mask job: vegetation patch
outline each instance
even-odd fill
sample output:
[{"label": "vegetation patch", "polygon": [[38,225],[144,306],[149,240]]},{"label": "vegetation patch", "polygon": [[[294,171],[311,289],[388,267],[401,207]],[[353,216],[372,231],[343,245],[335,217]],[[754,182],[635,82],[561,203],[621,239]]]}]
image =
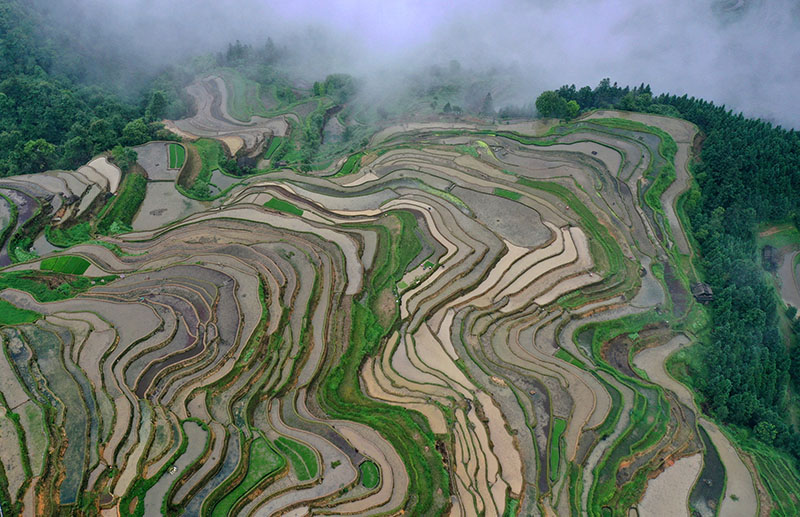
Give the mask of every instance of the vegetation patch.
[{"label": "vegetation patch", "polygon": [[256,438],[250,445],[250,449],[247,473],[240,483],[229,491],[215,506],[212,513],[213,517],[227,517],[237,502],[261,484],[261,482],[285,465],[283,458],[272,448],[267,440],[263,438]]},{"label": "vegetation patch", "polygon": [[380,481],[380,472],[378,466],[373,462],[369,460],[366,460],[359,465],[361,483],[365,488],[370,489],[377,487]]},{"label": "vegetation patch", "polygon": [[0,326],[7,325],[15,325],[34,322],[43,317],[42,315],[36,312],[19,308],[4,300],[0,299]]},{"label": "vegetation patch", "polygon": [[365,153],[362,152],[351,155],[344,163],[341,168],[333,177],[340,177],[349,175],[358,171],[361,164],[361,161]]},{"label": "vegetation patch", "polygon": [[104,284],[118,278],[114,275],[90,279],[86,277],[53,272],[37,271],[10,271],[0,273],[0,289],[11,288],[30,293],[38,302],[51,302],[70,298],[89,289],[94,284]]},{"label": "vegetation patch", "polygon": [[550,478],[553,482],[558,479],[558,475],[561,456],[561,437],[566,428],[567,422],[566,420],[559,418],[554,418],[553,420],[550,444]]},{"label": "vegetation patch", "polygon": [[199,139],[191,144],[200,160],[199,170],[190,184],[182,186],[185,190],[181,192],[192,198],[200,200],[207,200],[212,199],[217,196],[211,192],[211,179],[213,171],[222,169],[221,162],[225,157],[223,147],[218,141],[209,139]]},{"label": "vegetation patch", "polygon": [[170,143],[169,146],[169,168],[174,169],[180,169],[185,162],[186,156],[186,151],[182,144]]},{"label": "vegetation patch", "polygon": [[82,275],[89,267],[91,265],[89,261],[81,257],[68,255],[49,257],[42,260],[41,265],[41,269],[51,271],[58,273],[63,273],[75,275]]},{"label": "vegetation patch", "polygon": [[268,208],[286,213],[297,216],[303,216],[304,211],[292,203],[278,198],[273,197],[263,205]]},{"label": "vegetation patch", "polygon": [[521,193],[510,191],[499,187],[494,189],[494,194],[514,201],[518,201],[521,197]]},{"label": "vegetation patch", "polygon": [[316,457],[313,451],[305,445],[290,439],[283,437],[279,437],[275,442],[275,446],[288,458],[299,480],[304,481],[315,478],[318,471],[318,466]]},{"label": "vegetation patch", "polygon": [[132,223],[146,194],[147,179],[143,175],[137,172],[129,172],[123,180],[119,192],[101,218],[97,221],[97,231],[102,234],[110,235],[131,231]]},{"label": "vegetation patch", "polygon": [[48,241],[55,246],[63,248],[67,248],[93,239],[91,225],[89,222],[83,222],[68,227],[47,225],[45,228],[45,236]]}]

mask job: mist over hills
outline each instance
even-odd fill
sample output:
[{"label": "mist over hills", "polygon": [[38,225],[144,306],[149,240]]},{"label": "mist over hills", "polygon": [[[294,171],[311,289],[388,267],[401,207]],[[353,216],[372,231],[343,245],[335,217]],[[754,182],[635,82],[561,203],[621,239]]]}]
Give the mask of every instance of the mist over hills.
[{"label": "mist over hills", "polygon": [[[123,59],[143,74],[201,53],[216,52],[234,40],[262,46],[268,37],[291,52],[291,68],[312,81],[334,72],[346,72],[365,79],[376,93],[396,85],[399,79],[431,65],[445,66],[455,59],[467,70],[503,72],[498,103],[529,104],[539,92],[565,84],[596,85],[604,76],[623,84],[650,83],[654,92],[694,95],[785,126],[796,126],[800,120],[800,103],[794,94],[800,71],[800,7],[788,0],[764,1],[679,0],[668,5],[652,0],[638,2],[569,0],[564,2],[508,0],[487,3],[470,0],[454,5],[443,2],[366,2],[342,0],[321,4],[308,0],[281,3],[246,0],[228,2],[177,0],[169,3],[137,0],[34,0],[46,20],[57,21],[65,36],[97,56],[98,73],[107,74],[104,67]],[[125,79],[135,85],[135,77]]]}]

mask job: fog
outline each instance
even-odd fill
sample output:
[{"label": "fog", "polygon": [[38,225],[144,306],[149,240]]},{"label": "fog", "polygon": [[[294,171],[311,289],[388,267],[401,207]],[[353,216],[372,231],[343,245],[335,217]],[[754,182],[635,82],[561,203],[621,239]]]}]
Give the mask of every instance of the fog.
[{"label": "fog", "polygon": [[650,83],[654,92],[686,93],[788,126],[800,127],[800,101],[797,94],[800,75],[800,4],[791,0],[641,0],[632,3],[619,0],[467,0],[458,2],[427,0],[331,1],[297,0],[277,2],[257,0],[35,0],[90,50],[121,53],[147,67],[158,67],[193,55],[218,51],[234,40],[260,45],[269,37],[291,51],[296,71],[309,78],[322,78],[329,72],[347,72],[362,78],[374,93],[398,85],[399,79],[433,64],[447,65],[454,58],[467,70],[500,70],[507,81],[495,103],[529,103],[543,90],[566,84],[595,86],[604,76],[622,84]]}]

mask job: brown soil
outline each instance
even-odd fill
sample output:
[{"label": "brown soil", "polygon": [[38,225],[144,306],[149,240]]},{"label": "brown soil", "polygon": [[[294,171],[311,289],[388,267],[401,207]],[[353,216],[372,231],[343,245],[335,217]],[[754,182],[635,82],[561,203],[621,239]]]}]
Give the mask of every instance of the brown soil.
[{"label": "brown soil", "polygon": [[395,315],[396,307],[397,303],[393,291],[389,288],[384,288],[379,294],[376,301],[375,308],[377,311],[378,322],[382,327],[387,328],[391,323]]},{"label": "brown soil", "polygon": [[186,145],[185,147],[187,151],[185,164],[177,179],[178,184],[185,188],[190,188],[194,183],[202,167],[202,162],[196,149],[191,145]]},{"label": "brown soil", "polygon": [[673,310],[676,317],[680,318],[686,311],[688,307],[688,294],[686,290],[675,275],[671,263],[667,262],[664,265],[664,279],[667,285],[670,297],[673,303]]},{"label": "brown soil", "polygon": [[601,351],[602,355],[611,366],[630,377],[636,377],[629,363],[628,358],[629,349],[632,345],[632,341],[624,334],[613,339],[604,345]]},{"label": "brown soil", "polygon": [[783,229],[776,226],[772,226],[762,231],[757,234],[761,237],[764,237],[772,235],[782,230]]},{"label": "brown soil", "polygon": [[696,162],[700,162],[700,154],[702,150],[703,144],[706,137],[703,133],[699,132],[695,134],[695,136],[692,145],[692,154]]},{"label": "brown soil", "polygon": [[74,278],[74,275],[60,274],[46,274],[48,275],[32,273],[32,274],[23,276],[22,278],[44,284],[51,290],[57,288],[63,284],[68,282]]}]

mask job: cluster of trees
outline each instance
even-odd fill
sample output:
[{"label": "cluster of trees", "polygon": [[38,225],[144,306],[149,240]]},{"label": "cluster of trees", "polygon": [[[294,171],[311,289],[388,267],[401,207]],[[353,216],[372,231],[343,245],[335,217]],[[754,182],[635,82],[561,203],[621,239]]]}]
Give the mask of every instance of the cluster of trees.
[{"label": "cluster of trees", "polygon": [[705,279],[713,288],[716,297],[709,307],[712,320],[710,339],[703,346],[703,371],[693,373],[698,387],[708,402],[708,409],[722,421],[753,428],[758,438],[785,448],[800,458],[800,435],[785,421],[787,385],[792,374],[800,373],[800,352],[797,344],[787,350],[786,340],[779,333],[776,294],[768,285],[759,264],[755,238],[757,226],[761,223],[790,220],[797,222],[800,214],[800,135],[764,121],[750,119],[707,101],[685,96],[663,95],[653,96],[648,85],[623,89],[605,78],[597,88],[565,86],[558,90],[558,95],[568,101],[574,101],[587,108],[616,108],[679,116],[696,124],[705,135],[699,162],[693,166],[698,189],[691,191],[685,205],[699,249]]},{"label": "cluster of trees", "polygon": [[332,74],[327,76],[325,80],[321,82],[315,82],[313,86],[313,92],[315,96],[327,96],[334,100],[337,104],[345,104],[354,96],[357,91],[357,85],[355,79],[348,74]]},{"label": "cluster of trees", "polygon": [[580,107],[576,100],[568,100],[561,96],[558,92],[552,91],[544,91],[537,99],[535,103],[536,108],[540,115],[547,118],[571,119],[578,115]]},{"label": "cluster of trees", "polygon": [[238,40],[234,43],[229,43],[226,51],[217,53],[216,58],[218,66],[225,66],[236,67],[255,63],[262,64],[274,64],[286,54],[286,49],[278,47],[271,38],[267,38],[267,40],[263,46],[259,47],[253,47],[252,45],[243,43]]},{"label": "cluster of trees", "polygon": [[116,145],[138,145],[154,138],[167,136],[158,121],[167,107],[167,100],[163,92],[157,91],[142,95],[140,102],[124,100],[101,87],[84,85],[66,75],[51,73],[51,68],[71,50],[55,46],[37,31],[35,12],[17,0],[0,0],[0,176],[39,172],[51,168],[71,169],[79,166],[98,153],[112,149]]}]

